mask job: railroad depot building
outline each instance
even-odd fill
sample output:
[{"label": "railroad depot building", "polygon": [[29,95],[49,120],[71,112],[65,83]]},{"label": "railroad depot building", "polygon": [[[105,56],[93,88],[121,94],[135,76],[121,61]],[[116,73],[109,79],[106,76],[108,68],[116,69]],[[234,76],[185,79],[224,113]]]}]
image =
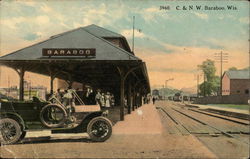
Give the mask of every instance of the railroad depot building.
[{"label": "railroad depot building", "polygon": [[59,79],[59,87],[67,84],[67,86],[74,86],[73,83],[77,83],[77,87],[81,86],[83,91],[90,87],[95,91],[99,89],[105,92],[111,92],[115,97],[115,105],[120,108],[120,119],[124,120],[124,99],[127,99],[128,114],[137,107],[142,105],[142,98],[150,92],[150,87],[146,64],[132,52],[125,37],[121,35],[100,27],[93,24],[85,27],[82,27],[52,36],[46,40],[0,57],[0,64],[15,69],[20,78],[19,87],[19,99],[23,101],[24,91],[24,82],[25,72],[31,72],[49,76],[50,78],[50,93],[55,92],[53,82],[56,78]]},{"label": "railroad depot building", "polygon": [[249,74],[249,70],[231,70],[233,71],[228,71],[224,72],[223,76],[222,77],[222,95],[249,95],[250,78]]}]

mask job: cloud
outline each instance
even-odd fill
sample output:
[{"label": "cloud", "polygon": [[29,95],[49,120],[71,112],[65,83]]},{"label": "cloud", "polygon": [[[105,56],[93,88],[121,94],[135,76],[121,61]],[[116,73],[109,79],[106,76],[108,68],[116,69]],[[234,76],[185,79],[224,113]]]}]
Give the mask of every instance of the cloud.
[{"label": "cloud", "polygon": [[48,16],[40,16],[36,17],[36,19],[37,23],[44,24],[50,23],[48,22],[50,21]]},{"label": "cloud", "polygon": [[5,19],[3,17],[0,21],[0,24],[4,26],[4,25],[9,28],[13,29],[17,29],[18,24],[24,22],[25,20],[25,18],[23,17],[15,17],[11,18]]},{"label": "cloud", "polygon": [[193,12],[198,18],[203,19],[208,19],[208,15],[204,13]]},{"label": "cloud", "polygon": [[66,14],[63,14],[57,11],[51,7],[50,7],[45,3],[44,3],[40,6],[39,10],[43,13],[40,15],[50,17],[50,19],[55,19],[53,20],[59,23],[62,23],[64,20],[65,22],[65,20],[67,16],[64,15]]},{"label": "cloud", "polygon": [[45,4],[43,4],[40,9],[41,11],[45,13],[49,13],[53,11],[53,9],[49,7]]},{"label": "cloud", "polygon": [[27,0],[25,1],[18,1],[15,3],[22,5],[31,6],[29,7],[34,7],[38,4],[31,0]]},{"label": "cloud", "polygon": [[31,41],[38,39],[41,35],[40,33],[40,35],[36,33],[27,33],[29,34],[25,34],[23,38],[26,40]]},{"label": "cloud", "polygon": [[141,10],[137,10],[136,12],[144,16],[141,17],[148,23],[152,23],[152,22],[156,23],[158,18],[167,19],[169,20],[170,19],[169,15],[164,12],[159,10],[159,8],[155,7],[149,7],[151,8],[146,8]]},{"label": "cloud", "polygon": [[[129,38],[130,37],[131,38],[133,33],[133,29],[125,29],[127,30],[122,30],[121,33],[122,35],[128,37]],[[134,36],[138,38],[144,38],[145,36],[146,35],[139,30],[135,29],[134,32]]]},{"label": "cloud", "polygon": [[146,8],[145,11],[146,12],[152,13],[159,12],[159,8],[153,7],[149,8]]}]

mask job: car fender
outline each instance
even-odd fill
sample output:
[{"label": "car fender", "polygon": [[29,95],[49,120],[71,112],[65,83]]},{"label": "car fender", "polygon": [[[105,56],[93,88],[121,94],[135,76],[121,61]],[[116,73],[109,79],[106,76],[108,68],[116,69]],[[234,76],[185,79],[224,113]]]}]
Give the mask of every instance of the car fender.
[{"label": "car fender", "polygon": [[94,112],[90,113],[84,117],[79,125],[71,129],[63,130],[52,130],[52,134],[57,133],[79,133],[86,132],[87,130],[88,123],[94,118],[100,116],[104,115],[103,114],[103,112],[101,111],[96,111],[98,112]]},{"label": "car fender", "polygon": [[19,114],[12,112],[0,112],[0,119],[3,118],[10,118],[16,120],[21,126],[24,131],[25,129],[25,123],[21,116]]},{"label": "car fender", "polygon": [[87,130],[88,123],[94,118],[100,116],[102,116],[103,112],[101,111],[97,111],[99,112],[93,112],[87,115],[77,127],[81,129],[82,132],[86,132]]}]

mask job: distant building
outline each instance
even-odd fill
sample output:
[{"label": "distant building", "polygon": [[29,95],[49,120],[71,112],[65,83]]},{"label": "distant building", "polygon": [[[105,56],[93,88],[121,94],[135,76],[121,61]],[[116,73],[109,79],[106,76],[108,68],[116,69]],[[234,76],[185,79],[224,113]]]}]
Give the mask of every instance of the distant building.
[{"label": "distant building", "polygon": [[155,89],[153,90],[152,91],[152,95],[155,96],[159,96],[159,90]]},{"label": "distant building", "polygon": [[[47,88],[43,86],[31,86],[31,83],[26,81],[24,81],[24,99],[27,100],[31,99],[34,96],[44,99],[45,99],[45,97],[47,92]],[[17,99],[18,99],[19,95],[19,90],[17,86],[12,86],[8,88],[0,88],[0,95],[1,93],[0,97],[1,99],[1,95],[3,95],[10,98]]]},{"label": "distant building", "polygon": [[231,71],[225,71],[222,77],[222,95],[227,95],[242,94],[240,95],[246,94],[244,95],[249,94],[250,81],[249,70],[235,70]]}]

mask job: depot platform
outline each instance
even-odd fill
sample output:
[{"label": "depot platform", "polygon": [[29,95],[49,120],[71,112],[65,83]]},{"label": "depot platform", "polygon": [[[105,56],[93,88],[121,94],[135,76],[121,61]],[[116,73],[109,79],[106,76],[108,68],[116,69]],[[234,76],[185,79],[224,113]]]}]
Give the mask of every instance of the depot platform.
[{"label": "depot platform", "polygon": [[113,134],[161,134],[163,130],[162,124],[158,113],[155,107],[152,103],[148,104],[145,104],[138,108],[130,114],[125,115],[125,120],[123,121],[119,121],[114,125],[113,130]]},{"label": "depot platform", "polygon": [[249,105],[249,110],[244,110],[229,108],[223,108],[215,106],[208,105],[194,104],[183,104],[186,106],[191,107],[195,107],[201,110],[202,110],[215,113],[218,114],[219,114],[232,117],[241,119],[246,120],[248,120],[249,122],[250,116],[250,107]]},{"label": "depot platform", "polygon": [[202,109],[211,109],[222,110],[232,112],[246,114],[250,114],[250,112],[249,112],[250,110],[242,110],[238,109],[230,108],[223,108],[218,106],[217,108],[216,104],[214,105],[209,105],[195,104],[185,104],[187,105],[196,106]]}]

